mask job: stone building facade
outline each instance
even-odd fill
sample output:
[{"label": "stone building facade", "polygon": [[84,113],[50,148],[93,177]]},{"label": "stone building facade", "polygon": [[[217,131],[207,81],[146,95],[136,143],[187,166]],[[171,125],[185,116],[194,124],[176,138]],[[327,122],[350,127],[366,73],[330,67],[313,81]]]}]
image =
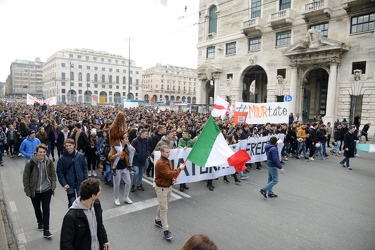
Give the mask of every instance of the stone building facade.
[{"label": "stone building facade", "polygon": [[89,49],[63,49],[50,56],[47,61],[43,65],[43,95],[47,98],[57,96],[57,101],[61,103],[73,104],[74,103],[92,103],[93,101],[99,104],[119,104],[126,99],[137,100],[142,100],[142,87],[141,83],[142,75],[141,67],[137,67],[135,61],[130,60],[130,72],[129,69],[129,60],[121,56],[102,51],[97,51]]},{"label": "stone building facade", "polygon": [[169,104],[169,102],[173,103],[178,102],[196,104],[196,92],[197,76],[195,69],[170,65],[157,64],[156,66],[143,70],[142,76],[142,80],[144,95],[143,100],[147,103],[165,103]]},{"label": "stone building facade", "polygon": [[312,120],[314,116],[322,115],[325,123],[344,118],[352,122],[356,115],[360,116],[362,125],[369,122],[375,125],[375,36],[374,32],[375,14],[375,3],[371,0],[312,0],[281,0],[277,1],[263,0],[234,0],[230,1],[212,0],[200,0],[200,6],[198,52],[198,65],[197,103],[210,103],[218,95],[222,97],[227,96],[231,101],[258,102],[274,102],[283,101],[286,96],[291,99],[290,109],[294,114],[299,113],[305,121]]}]

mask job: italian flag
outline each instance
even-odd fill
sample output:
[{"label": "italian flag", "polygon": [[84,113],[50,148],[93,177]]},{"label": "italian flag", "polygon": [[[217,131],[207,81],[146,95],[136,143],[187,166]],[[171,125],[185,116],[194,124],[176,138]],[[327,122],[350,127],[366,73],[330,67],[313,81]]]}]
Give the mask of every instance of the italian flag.
[{"label": "italian flag", "polygon": [[250,159],[250,155],[244,150],[240,150],[235,153],[232,150],[227,144],[225,139],[219,128],[216,124],[212,117],[210,117],[204,127],[196,142],[187,158],[191,162],[198,166],[202,167],[223,166],[221,167],[231,166],[235,167],[237,172],[243,171],[246,167],[243,165]]}]

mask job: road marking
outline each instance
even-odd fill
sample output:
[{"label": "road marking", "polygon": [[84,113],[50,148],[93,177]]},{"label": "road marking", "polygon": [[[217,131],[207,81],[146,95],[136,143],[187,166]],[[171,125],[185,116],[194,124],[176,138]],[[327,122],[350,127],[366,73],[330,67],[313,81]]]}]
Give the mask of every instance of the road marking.
[{"label": "road marking", "polygon": [[[173,196],[175,192],[177,196],[177,194],[185,197],[186,198],[191,198],[191,196],[178,190],[174,188],[173,189],[172,196]],[[153,186],[153,179],[149,177],[143,177],[143,181],[147,183],[152,186]]]},{"label": "road marking", "polygon": [[22,227],[21,226],[20,219],[17,211],[17,207],[15,201],[9,201],[9,205],[11,209],[12,215],[13,216],[16,218],[12,220],[13,222],[14,233],[17,239],[18,250],[19,249],[21,250],[26,249],[26,244],[27,242],[25,234]]},{"label": "road marking", "polygon": [[[103,217],[106,220],[110,219],[123,215],[135,212],[159,205],[157,198],[153,198],[145,200],[133,203],[134,204],[125,205],[103,211]],[[175,194],[174,196],[172,193],[171,197],[172,196],[170,201],[175,201],[183,198]]]}]

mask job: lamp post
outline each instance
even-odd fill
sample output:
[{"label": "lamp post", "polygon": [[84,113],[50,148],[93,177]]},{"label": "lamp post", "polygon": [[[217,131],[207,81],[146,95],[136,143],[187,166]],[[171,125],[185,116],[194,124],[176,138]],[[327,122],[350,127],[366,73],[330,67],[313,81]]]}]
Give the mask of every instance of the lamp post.
[{"label": "lamp post", "polygon": [[130,73],[130,67],[131,63],[130,56],[130,50],[131,52],[130,45],[131,41],[130,37],[127,39],[125,40],[129,42],[128,53],[129,51],[128,58],[128,77],[127,92],[127,99],[129,100],[131,99],[130,92],[130,80],[131,82]]},{"label": "lamp post", "polygon": [[69,87],[71,88],[69,88],[70,104],[72,103],[72,94],[71,90],[72,80],[72,69],[74,66],[75,65],[71,62],[69,62],[70,68],[70,72],[69,83],[70,81]]}]

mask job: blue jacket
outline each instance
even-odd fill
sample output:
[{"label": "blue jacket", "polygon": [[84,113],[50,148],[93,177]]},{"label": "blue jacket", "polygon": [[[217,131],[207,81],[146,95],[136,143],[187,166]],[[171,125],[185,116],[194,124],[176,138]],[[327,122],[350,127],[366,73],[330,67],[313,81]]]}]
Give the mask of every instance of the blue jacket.
[{"label": "blue jacket", "polygon": [[67,183],[71,187],[78,187],[87,177],[88,172],[87,167],[87,163],[84,155],[76,150],[70,155],[66,149],[63,154],[59,159],[57,163],[56,173],[57,173],[58,180],[63,188]]},{"label": "blue jacket", "polygon": [[146,160],[148,156],[147,147],[147,139],[142,139],[141,136],[137,136],[132,142],[131,145],[136,149],[133,161],[133,166],[143,167],[145,164]]},{"label": "blue jacket", "polygon": [[24,155],[26,159],[30,159],[34,152],[36,152],[36,146],[42,143],[40,141],[38,138],[30,139],[28,135],[22,142],[20,146],[19,151],[22,155]]},{"label": "blue jacket", "polygon": [[268,143],[267,145],[266,143],[265,149],[267,157],[267,166],[272,167],[276,167],[280,169],[282,169],[282,166],[280,162],[279,156],[278,149],[276,146],[276,145]]}]

